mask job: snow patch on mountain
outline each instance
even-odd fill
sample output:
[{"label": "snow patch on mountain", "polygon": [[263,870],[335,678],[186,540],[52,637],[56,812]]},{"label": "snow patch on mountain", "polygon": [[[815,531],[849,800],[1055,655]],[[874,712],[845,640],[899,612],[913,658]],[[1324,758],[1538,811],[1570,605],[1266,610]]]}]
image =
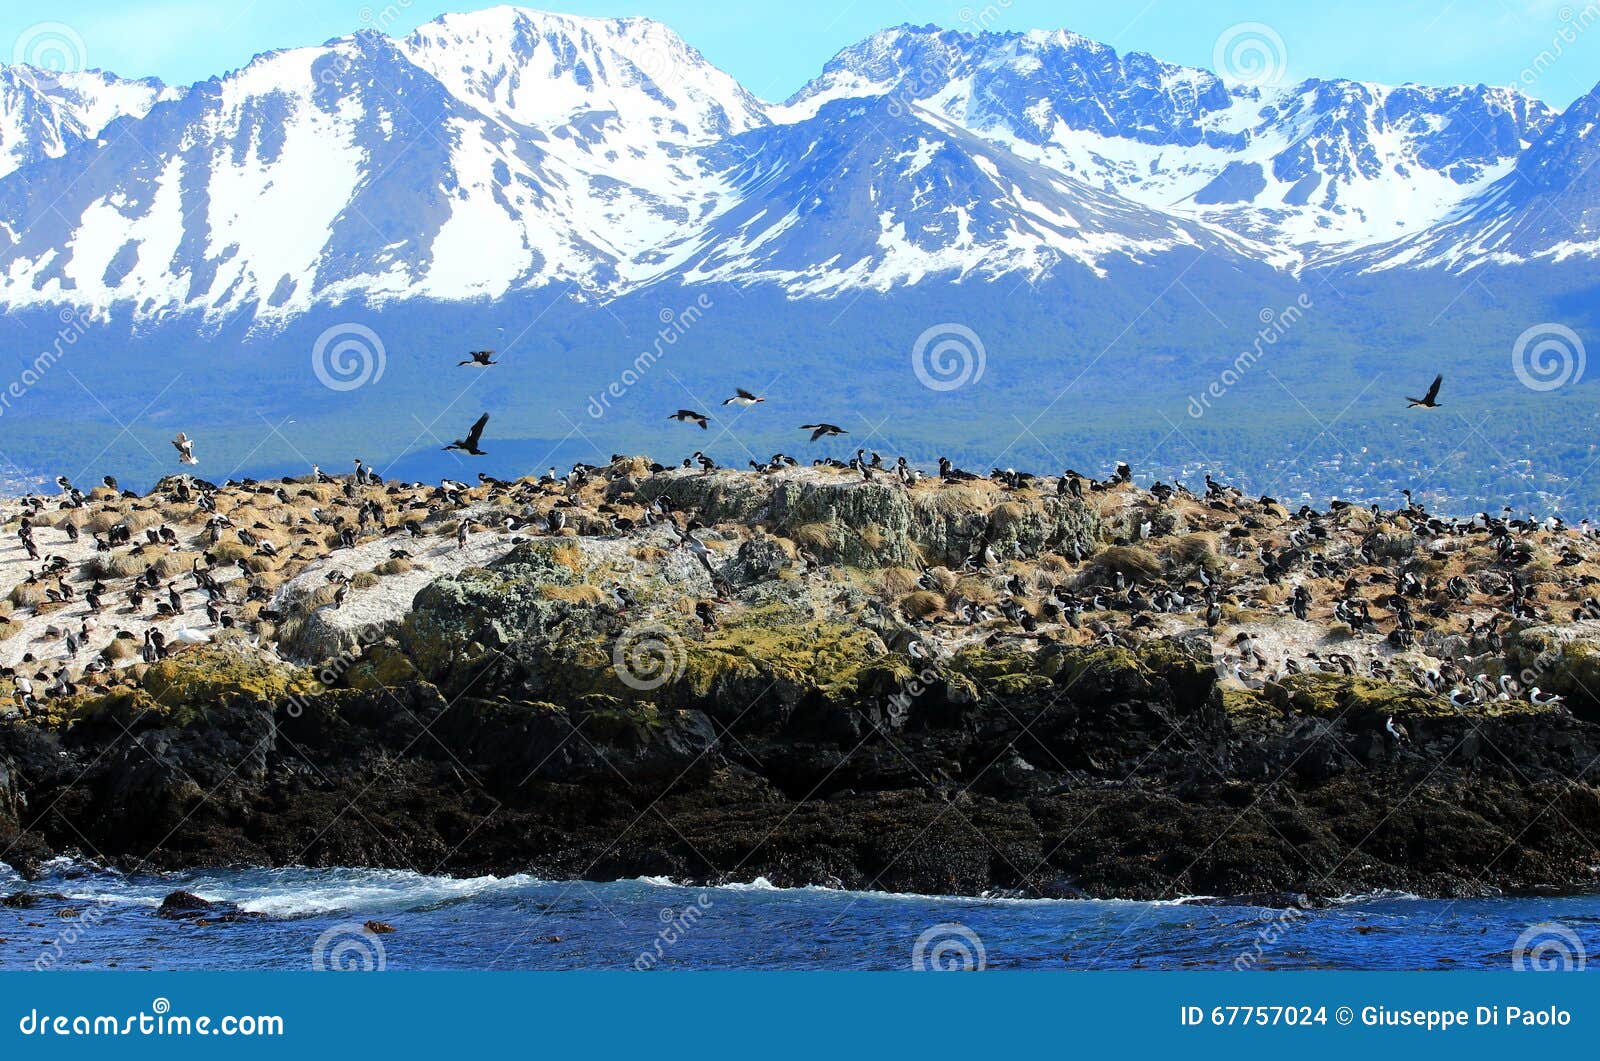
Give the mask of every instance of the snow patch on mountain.
[{"label": "snow patch on mountain", "polygon": [[580,18],[506,7],[440,17],[401,40],[366,31],[316,47],[266,53],[241,69],[181,90],[94,72],[59,76],[0,66],[0,303],[12,307],[66,304],[148,320],[195,313],[216,326],[240,316],[266,328],[340,302],[491,299],[538,288],[601,301],[656,283],[775,284],[797,299],[947,280],[1015,276],[1021,282],[1073,267],[1104,276],[1116,261],[1155,265],[1206,253],[1241,268],[1450,268],[1600,255],[1600,185],[1591,173],[1600,105],[1593,96],[1560,115],[1510,88],[1390,86],[1335,79],[1253,87],[1058,31],[971,34],[904,25],[843,50],[792,100],[766,105],[661,24],[645,19]]}]

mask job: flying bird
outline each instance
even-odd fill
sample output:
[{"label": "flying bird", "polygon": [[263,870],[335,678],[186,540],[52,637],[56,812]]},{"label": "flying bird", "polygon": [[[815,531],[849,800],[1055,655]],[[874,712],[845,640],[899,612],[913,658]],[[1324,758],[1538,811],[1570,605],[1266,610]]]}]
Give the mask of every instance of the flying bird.
[{"label": "flying bird", "polygon": [[812,430],[810,441],[816,441],[821,438],[846,434],[849,433],[838,426],[826,423],[801,425],[801,430]]},{"label": "flying bird", "polygon": [[469,359],[458,362],[458,367],[470,365],[477,367],[486,367],[500,363],[493,360],[495,350],[479,350],[469,352]]},{"label": "flying bird", "polygon": [[669,417],[669,419],[685,423],[692,422],[697,423],[702,430],[708,429],[708,416],[688,409],[680,409]]},{"label": "flying bird", "polygon": [[457,439],[442,449],[447,450],[460,450],[470,455],[479,456],[485,455],[478,445],[485,427],[489,419],[489,413],[484,413],[472,426],[465,439]]},{"label": "flying bird", "polygon": [[734,405],[745,407],[764,402],[764,398],[756,396],[743,388],[737,388],[734,396],[722,401],[722,406]]},{"label": "flying bird", "polygon": [[1442,384],[1442,374],[1436,376],[1424,398],[1418,399],[1407,395],[1408,408],[1422,407],[1427,408],[1436,408],[1439,404],[1436,399]]},{"label": "flying bird", "polygon": [[172,443],[179,453],[181,462],[190,465],[197,465],[198,461],[193,452],[194,441],[188,438],[185,433],[180,431],[172,441]]}]

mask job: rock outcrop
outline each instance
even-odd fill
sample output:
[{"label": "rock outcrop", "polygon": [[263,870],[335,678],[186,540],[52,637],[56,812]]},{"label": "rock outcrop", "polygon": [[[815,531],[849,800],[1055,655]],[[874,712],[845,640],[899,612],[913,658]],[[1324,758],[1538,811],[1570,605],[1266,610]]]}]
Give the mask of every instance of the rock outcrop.
[{"label": "rock outcrop", "polygon": [[[1326,518],[1316,558],[1289,549],[1305,522],[1261,503],[1244,510],[1158,499],[1116,483],[1075,498],[1051,483],[999,485],[987,480],[913,486],[822,468],[771,475],[644,470],[632,461],[580,491],[512,484],[460,499],[487,528],[462,546],[442,506],[422,529],[355,544],[363,571],[381,554],[406,563],[333,601],[324,588],[349,551],[309,559],[273,598],[281,655],[245,630],[218,631],[213,642],[86,673],[0,721],[0,845],[19,869],[64,852],[131,867],[255,864],[364,865],[604,879],[642,875],[968,894],[998,891],[1047,896],[1334,895],[1388,888],[1445,896],[1592,887],[1600,828],[1600,728],[1592,720],[1600,624],[1515,621],[1498,649],[1464,620],[1494,607],[1503,573],[1480,540],[1425,535],[1409,520],[1376,534],[1365,513]],[[1340,626],[1317,579],[1379,582],[1391,551],[1426,556],[1440,593],[1461,564],[1476,580],[1435,616],[1423,583],[1411,638]],[[1566,703],[1450,697],[1441,675],[1463,659],[1494,677],[1532,674]],[[1294,605],[1285,584],[1319,586],[1312,605]],[[1295,663],[1275,674],[1249,662],[1268,652]],[[1522,591],[1528,601],[1567,591],[1553,580]],[[1228,586],[1207,617],[1203,582]],[[208,918],[177,896],[170,916]],[[406,576],[403,595],[382,582]]]}]

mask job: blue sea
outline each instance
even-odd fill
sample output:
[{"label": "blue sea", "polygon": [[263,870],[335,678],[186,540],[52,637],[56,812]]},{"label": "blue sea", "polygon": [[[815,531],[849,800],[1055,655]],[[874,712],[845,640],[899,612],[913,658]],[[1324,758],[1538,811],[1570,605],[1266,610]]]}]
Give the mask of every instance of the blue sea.
[{"label": "blue sea", "polygon": [[[0,895],[32,894],[31,906],[0,906],[0,969],[490,969],[523,970],[632,969],[643,971],[717,969],[1436,969],[1576,968],[1600,952],[1600,896],[1443,901],[1396,895],[1357,897],[1320,909],[1227,905],[1196,899],[1162,902],[929,897],[748,884],[703,889],[648,879],[605,883],[548,881],[522,876],[459,879],[388,870],[326,869],[236,870],[129,876],[57,861],[31,882],[0,866]],[[163,897],[178,889],[231,904],[248,916],[228,920],[209,910],[202,925],[155,916]]]}]

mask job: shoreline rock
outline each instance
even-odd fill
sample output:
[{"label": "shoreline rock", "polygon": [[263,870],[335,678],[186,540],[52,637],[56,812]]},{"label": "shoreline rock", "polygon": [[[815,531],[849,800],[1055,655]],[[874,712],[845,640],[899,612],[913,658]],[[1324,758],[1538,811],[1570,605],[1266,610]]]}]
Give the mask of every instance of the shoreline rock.
[{"label": "shoreline rock", "polygon": [[[466,563],[444,564],[456,535],[444,500],[418,535],[392,529],[356,546],[371,554],[405,551],[410,601],[382,598],[381,576],[350,593],[353,623],[320,587],[343,553],[308,559],[273,600],[282,656],[244,636],[174,650],[162,659],[99,673],[0,726],[0,846],[24,876],[55,854],[78,852],[125,869],[308,865],[606,880],[661,875],[689,883],[770,882],[933,894],[1112,898],[1283,897],[1298,905],[1387,890],[1442,897],[1594,889],[1600,832],[1600,724],[1583,691],[1600,624],[1517,621],[1494,649],[1464,620],[1496,609],[1503,578],[1487,537],[1435,530],[1419,515],[1304,515],[1230,496],[1226,507],[1159,498],[1114,481],[1084,499],[1057,493],[1055,484],[898,484],[825,469],[773,475],[645,471],[628,461],[587,483],[588,498],[528,481],[460,492],[458,505],[524,522]],[[1416,591],[1415,644],[1391,644],[1388,595],[1366,594],[1385,630],[1338,630],[1326,587],[1378,585],[1393,552],[1435,565]],[[1427,667],[1461,657],[1496,675],[1533,670],[1566,705],[1507,699],[1457,705],[1428,683]],[[1239,632],[1299,667],[1240,682]],[[1583,583],[1524,570],[1549,612]],[[169,897],[172,917],[213,921],[246,916]],[[1528,533],[1528,549],[1584,551],[1573,578],[1587,573],[1587,544]],[[1317,585],[1310,616],[1290,615],[1289,585]],[[1227,585],[1211,623],[1196,602],[1206,581]],[[664,496],[680,529],[645,515]],[[1188,601],[1168,609],[1138,605],[1161,591]],[[1447,599],[1456,563],[1477,580]],[[1087,604],[1070,622],[1051,601]],[[1292,543],[1321,534],[1316,555]]]}]

